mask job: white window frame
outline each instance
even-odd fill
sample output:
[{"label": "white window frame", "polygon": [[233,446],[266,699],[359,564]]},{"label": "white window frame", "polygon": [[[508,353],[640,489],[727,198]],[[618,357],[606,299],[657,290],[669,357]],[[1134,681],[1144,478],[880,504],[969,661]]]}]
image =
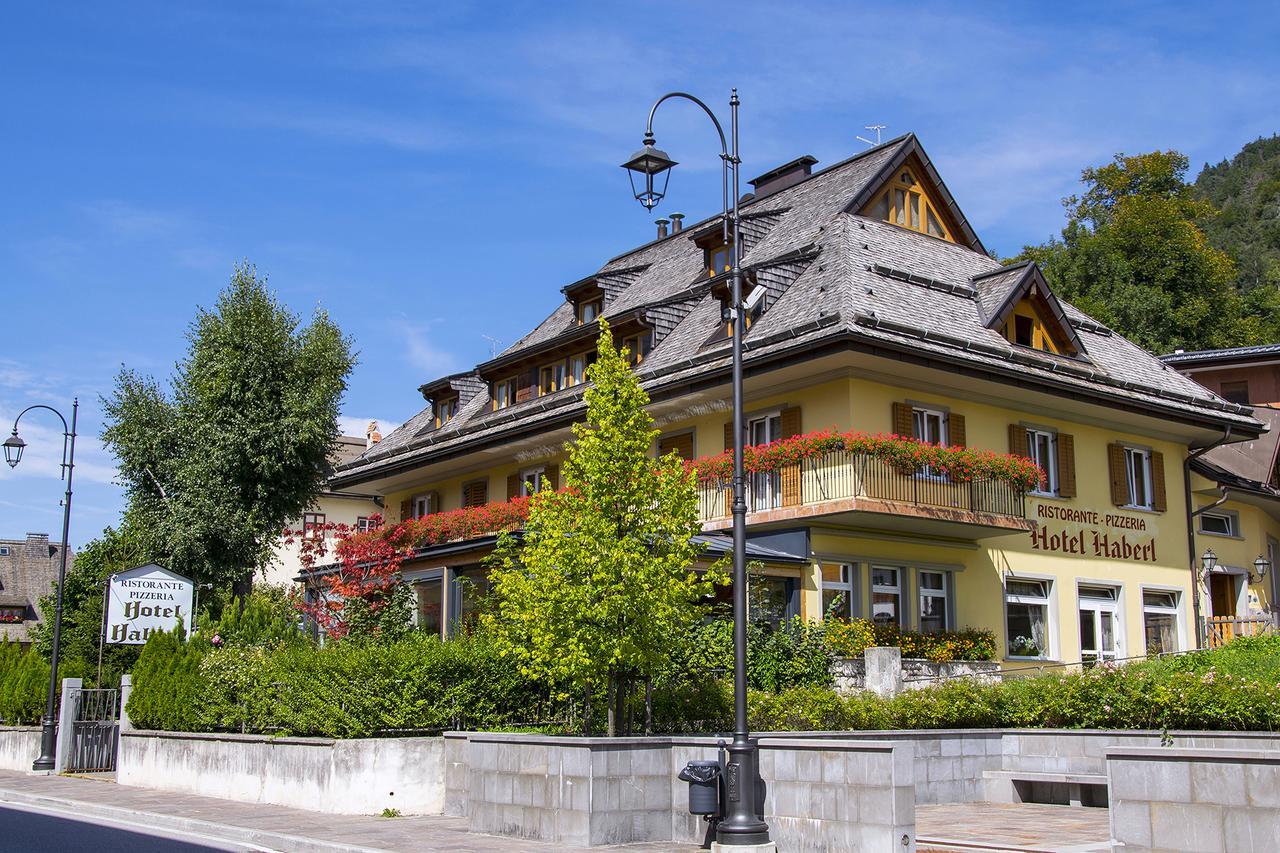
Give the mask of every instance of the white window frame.
[{"label": "white window frame", "polygon": [[[1126,481],[1129,494],[1128,508],[1150,510],[1154,508],[1151,451],[1146,448],[1123,446]],[[1139,501],[1139,484],[1135,476],[1135,461],[1139,463],[1136,473],[1141,475],[1141,486],[1145,495],[1145,502]]]},{"label": "white window frame", "polygon": [[[781,504],[781,483],[780,472],[762,472],[749,475],[750,494],[749,507],[751,511],[763,511],[780,508]],[[746,419],[746,431],[745,444],[752,445],[760,443],[753,440],[756,425],[763,423],[766,437],[764,444],[779,440],[781,429],[781,409],[755,414]],[[775,421],[779,434],[774,434]]]},{"label": "white window frame", "polygon": [[372,529],[370,518],[366,516],[358,516],[356,522],[355,527],[356,531],[362,533],[367,532]]},{"label": "white window frame", "polygon": [[411,500],[411,517],[417,518],[432,514],[439,511],[438,500],[438,493],[434,492],[428,492],[416,495]]},{"label": "white window frame", "polygon": [[[1056,432],[1038,428],[1026,428],[1028,456],[1045,474],[1045,487],[1033,489],[1030,494],[1052,496],[1057,496],[1059,487],[1058,476],[1058,437]],[[1040,459],[1040,440],[1044,440],[1048,459]]]},{"label": "white window frame", "polygon": [[10,546],[0,546],[0,556],[9,556],[11,552],[10,551]]},{"label": "white window frame", "polygon": [[[875,597],[877,593],[884,594],[891,594],[896,596],[896,617],[894,621],[899,627],[907,627],[903,605],[905,596],[904,583],[907,573],[907,568],[903,566],[880,563],[874,563],[870,566],[869,575],[871,590],[871,598],[869,602],[869,616],[872,622],[877,624],[875,616]],[[894,571],[896,579],[895,585],[879,584],[875,583],[875,575],[876,571]]]},{"label": "white window frame", "polygon": [[304,537],[309,539],[322,538],[324,534],[322,529],[327,522],[327,514],[322,512],[306,512],[303,516],[303,529]]},{"label": "white window frame", "polygon": [[586,352],[578,355],[570,356],[566,359],[565,383],[565,387],[571,387],[585,382],[585,371],[588,364]]},{"label": "white window frame", "polygon": [[[1054,604],[1055,588],[1054,578],[1034,575],[1006,576],[1003,586],[1004,611],[1005,657],[1012,660],[1053,660],[1056,647],[1056,616]],[[1038,656],[1011,654],[1010,649],[1012,639],[1009,635],[1009,611],[1007,607],[1011,604],[1043,607],[1045,616],[1045,647]],[[1008,592],[1008,582],[1041,584],[1045,593],[1041,596],[1025,595]]]},{"label": "white window frame", "polygon": [[[1141,589],[1142,599],[1143,631],[1144,652],[1150,654],[1151,650],[1147,647],[1146,634],[1146,618],[1148,614],[1171,615],[1174,619],[1176,648],[1168,651],[1181,651],[1186,647],[1183,624],[1183,591],[1177,588],[1153,586],[1143,586]],[[1172,607],[1161,605],[1149,605],[1146,600],[1147,593],[1152,593],[1164,595],[1172,595],[1175,603]]]},{"label": "white window frame", "polygon": [[[844,559],[833,559],[819,558],[820,596],[827,591],[835,591],[845,594],[848,612],[851,618],[857,618],[860,610],[857,592],[859,574],[858,569],[858,564]],[[822,576],[821,571],[823,565],[839,566],[843,578],[838,581],[828,581]],[[822,602],[822,614],[825,619],[827,611],[825,602]]]},{"label": "white window frame", "polygon": [[[514,404],[517,392],[518,391],[516,378],[513,377],[494,382],[493,399],[493,405],[495,410],[501,410],[509,407]],[[500,401],[500,397],[505,397],[505,402]]]},{"label": "white window frame", "polygon": [[[1198,526],[1200,534],[1231,538],[1240,538],[1239,516],[1236,512],[1222,510],[1212,511],[1205,510],[1198,515]],[[1223,532],[1205,529],[1205,518],[1223,519],[1226,523],[1227,531]]]},{"label": "white window frame", "polygon": [[[519,475],[520,479],[520,497],[529,497],[544,488],[545,466],[522,470]],[[532,490],[530,487],[532,483]]]},{"label": "white window frame", "polygon": [[[1088,650],[1093,663],[1113,661],[1124,656],[1124,628],[1121,603],[1121,588],[1112,584],[1090,582],[1086,580],[1082,580],[1077,583],[1076,629],[1080,629],[1079,621],[1082,614],[1087,611],[1092,613],[1093,627],[1095,639],[1100,643],[1103,634],[1102,630],[1103,614],[1111,614],[1114,647],[1108,650],[1100,648]],[[1111,590],[1111,598],[1087,596],[1082,592],[1085,588]],[[1080,636],[1080,649],[1081,661],[1085,662],[1086,651]]]},{"label": "white window frame", "polygon": [[[945,447],[949,440],[949,411],[924,406],[912,405],[913,432],[918,441]],[[945,480],[946,476],[941,473],[935,473],[927,465],[921,467],[916,476],[930,479]],[[937,417],[938,435],[937,441],[931,441],[927,436],[930,419]]]},{"label": "white window frame", "polygon": [[[917,630],[923,631],[923,606],[925,598],[941,599],[942,603],[943,624],[940,631],[945,632],[953,631],[953,608],[952,593],[954,586],[950,572],[937,569],[925,568],[917,568],[915,572],[916,602],[916,608],[915,617]],[[922,575],[938,575],[942,580],[942,586],[940,590],[926,587],[921,581]]]}]

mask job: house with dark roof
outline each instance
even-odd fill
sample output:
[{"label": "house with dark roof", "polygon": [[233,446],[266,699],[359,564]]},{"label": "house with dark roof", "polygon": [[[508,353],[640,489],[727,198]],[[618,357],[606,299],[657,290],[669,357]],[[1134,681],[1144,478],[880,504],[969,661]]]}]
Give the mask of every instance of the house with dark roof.
[{"label": "house with dark roof", "polygon": [[[48,533],[27,533],[25,539],[0,539],[0,641],[6,640],[15,641],[26,647],[33,641],[32,629],[48,616],[40,608],[40,599],[53,592],[58,575],[61,557],[61,543],[50,543]],[[74,554],[68,554],[68,572],[74,563]]]},{"label": "house with dark roof", "polygon": [[[1030,493],[996,477],[959,481],[926,469],[903,471],[862,452],[830,454],[750,477],[748,526],[759,583],[778,616],[819,617],[831,610],[929,632],[971,626],[993,629],[1007,661],[1072,661],[1128,657],[1195,644],[1201,591],[1192,583],[1188,455],[1216,443],[1254,440],[1267,431],[1248,406],[1225,400],[1058,297],[1034,263],[1004,266],[991,258],[919,141],[909,133],[818,171],[808,156],[761,175],[742,204],[741,247],[727,246],[719,216],[688,226],[663,220],[655,239],[606,261],[590,276],[557,287],[565,299],[521,340],[468,372],[422,382],[423,411],[333,474],[331,488],[368,490],[385,500],[387,522],[507,501],[558,484],[571,425],[584,416],[583,392],[600,315],[627,349],[662,434],[654,451],[700,457],[722,453],[732,443],[727,268],[731,252],[739,251],[751,310],[743,343],[748,444],[758,445],[826,429],[885,435],[1031,458],[1043,473],[1043,485]],[[422,627],[446,632],[468,616],[484,586],[483,560],[493,535],[423,544],[402,574],[417,589]],[[730,524],[723,483],[698,486],[707,547],[722,547]]]}]

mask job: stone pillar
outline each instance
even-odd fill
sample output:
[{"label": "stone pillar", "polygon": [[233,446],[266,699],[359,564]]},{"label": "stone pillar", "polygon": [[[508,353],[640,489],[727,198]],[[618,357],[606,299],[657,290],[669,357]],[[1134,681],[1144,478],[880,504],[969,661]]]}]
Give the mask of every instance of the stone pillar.
[{"label": "stone pillar", "polygon": [[77,694],[82,688],[82,678],[63,678],[56,736],[56,751],[54,773],[62,773],[68,764],[71,751],[78,700]]},{"label": "stone pillar", "polygon": [[903,688],[901,656],[901,649],[897,647],[870,647],[865,650],[865,689],[885,698],[890,698],[901,692]]},{"label": "stone pillar", "polygon": [[132,688],[132,678],[131,673],[126,673],[121,676],[121,680],[119,698],[120,702],[119,709],[119,731],[124,732],[134,730],[127,712],[127,704],[131,694]]}]

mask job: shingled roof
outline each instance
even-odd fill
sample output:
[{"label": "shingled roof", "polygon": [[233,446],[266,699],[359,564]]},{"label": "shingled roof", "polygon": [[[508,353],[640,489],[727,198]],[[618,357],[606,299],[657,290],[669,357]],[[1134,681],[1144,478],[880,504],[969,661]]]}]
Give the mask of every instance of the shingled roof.
[{"label": "shingled roof", "polygon": [[[1227,402],[1065,302],[1053,299],[1080,348],[1077,356],[1062,356],[1012,345],[989,321],[1031,274],[1044,281],[1033,264],[1004,268],[987,254],[912,133],[870,149],[741,208],[743,216],[755,218],[751,241],[744,240],[743,266],[770,290],[765,309],[743,340],[747,368],[828,344],[896,352],[970,368],[998,380],[1005,377],[1046,389],[1200,424],[1231,425],[1240,433],[1253,434],[1263,429],[1246,407]],[[703,253],[690,238],[718,220],[717,216],[608,260],[594,276],[608,281],[604,314],[610,320],[638,316],[656,330],[655,346],[636,371],[652,396],[729,369],[730,341],[709,341],[720,319],[720,307],[706,274]],[[429,429],[430,411],[425,410],[336,474],[337,483],[354,483],[576,419],[583,412],[580,385],[493,412],[486,392],[477,393],[445,428]],[[955,244],[856,214],[879,186],[909,155],[924,164],[953,220],[961,225]],[[494,360],[505,363],[581,332],[568,301]]]}]

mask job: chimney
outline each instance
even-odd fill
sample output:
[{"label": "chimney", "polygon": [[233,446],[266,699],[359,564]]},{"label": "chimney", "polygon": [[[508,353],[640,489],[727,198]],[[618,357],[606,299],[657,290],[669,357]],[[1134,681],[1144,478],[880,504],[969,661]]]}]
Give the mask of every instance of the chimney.
[{"label": "chimney", "polygon": [[366,434],[366,449],[382,441],[382,436],[379,430],[379,423],[375,420],[368,423]]},{"label": "chimney", "polygon": [[753,198],[757,200],[791,186],[803,180],[811,175],[811,168],[819,161],[811,155],[804,155],[767,172],[749,182],[754,189]]},{"label": "chimney", "polygon": [[656,220],[657,228],[657,239],[661,239],[668,236],[668,226],[669,220],[665,218],[660,218]]},{"label": "chimney", "polygon": [[683,223],[684,213],[674,212],[670,215],[671,223],[671,233],[673,234],[681,232],[683,228]]},{"label": "chimney", "polygon": [[26,550],[29,558],[46,559],[53,556],[57,548],[50,548],[49,535],[46,533],[36,533],[28,532],[26,535]]}]

